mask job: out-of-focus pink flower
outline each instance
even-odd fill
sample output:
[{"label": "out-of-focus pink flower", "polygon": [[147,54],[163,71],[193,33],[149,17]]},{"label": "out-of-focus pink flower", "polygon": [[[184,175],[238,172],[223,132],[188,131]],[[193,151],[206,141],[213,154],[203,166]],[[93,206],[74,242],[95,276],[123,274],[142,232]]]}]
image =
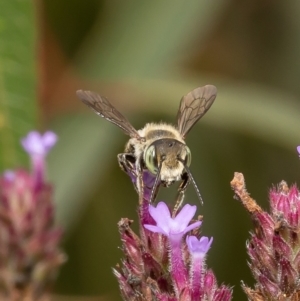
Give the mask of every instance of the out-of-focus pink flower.
[{"label": "out-of-focus pink flower", "polygon": [[45,156],[55,143],[57,139],[55,133],[49,132],[42,135],[36,132],[30,132],[27,137],[22,140],[22,144],[24,148],[29,154],[33,162],[33,171],[30,173],[21,169],[5,171],[0,177],[0,263],[0,283],[1,287],[0,294],[0,299],[11,300],[38,300],[46,297],[58,271],[58,267],[64,262],[65,258],[59,247],[62,234],[62,230],[54,224],[54,209],[53,190],[51,185],[45,181],[43,172],[45,163],[44,160]]}]

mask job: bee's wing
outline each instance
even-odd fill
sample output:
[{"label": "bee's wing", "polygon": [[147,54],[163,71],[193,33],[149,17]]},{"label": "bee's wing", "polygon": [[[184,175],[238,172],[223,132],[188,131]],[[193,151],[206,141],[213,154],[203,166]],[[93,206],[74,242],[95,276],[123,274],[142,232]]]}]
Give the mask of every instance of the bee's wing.
[{"label": "bee's wing", "polygon": [[111,104],[106,98],[101,96],[96,93],[89,91],[78,90],[76,93],[79,98],[98,115],[117,125],[119,127],[128,135],[133,138],[141,139],[141,138],[137,131],[121,113],[113,106]]},{"label": "bee's wing", "polygon": [[217,94],[217,90],[215,86],[211,85],[205,85],[207,86],[197,88],[190,92],[186,95],[182,97],[179,108],[177,116],[177,127],[183,138],[185,138],[187,134],[198,120],[206,113],[213,103],[215,99]]}]

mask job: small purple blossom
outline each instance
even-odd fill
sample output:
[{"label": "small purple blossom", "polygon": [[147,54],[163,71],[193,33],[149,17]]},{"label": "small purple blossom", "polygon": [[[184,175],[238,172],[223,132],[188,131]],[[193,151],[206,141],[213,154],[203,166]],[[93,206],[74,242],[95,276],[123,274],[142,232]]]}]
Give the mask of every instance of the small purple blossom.
[{"label": "small purple blossom", "polygon": [[43,156],[47,155],[47,154],[55,144],[57,140],[57,135],[54,133],[50,131],[45,132],[42,136],[38,131],[33,131],[28,134],[25,138],[21,139],[21,143],[24,149],[29,155],[34,156]]},{"label": "small purple blossom", "polygon": [[42,182],[44,181],[45,167],[45,157],[51,149],[55,144],[57,140],[57,135],[50,131],[45,132],[43,135],[36,131],[31,131],[25,138],[21,139],[21,143],[25,151],[30,155],[32,163],[33,175],[35,179],[35,186],[36,188],[40,187]]},{"label": "small purple blossom", "polygon": [[186,243],[190,252],[191,256],[190,271],[189,270],[190,275],[189,280],[190,278],[190,285],[191,289],[192,301],[201,300],[201,296],[204,294],[204,290],[202,286],[204,274],[205,268],[205,256],[211,245],[214,238],[209,239],[204,236],[199,239],[195,236],[188,236],[186,239]]},{"label": "small purple blossom", "polygon": [[299,157],[300,155],[300,146],[297,146],[297,150]]},{"label": "small purple blossom", "polygon": [[187,203],[173,219],[171,215],[170,211],[167,205],[163,202],[159,202],[156,207],[149,205],[149,212],[153,219],[156,221],[157,225],[153,225],[145,224],[144,227],[152,232],[164,234],[170,238],[173,236],[179,236],[180,238],[187,232],[200,226],[202,221],[195,222],[190,225],[188,225],[193,217],[196,211],[196,206],[192,206]]},{"label": "small purple blossom", "polygon": [[204,258],[206,254],[210,248],[213,241],[213,240],[212,236],[210,239],[207,237],[203,236],[198,240],[199,239],[195,236],[187,236],[186,241],[188,248],[192,256]]}]

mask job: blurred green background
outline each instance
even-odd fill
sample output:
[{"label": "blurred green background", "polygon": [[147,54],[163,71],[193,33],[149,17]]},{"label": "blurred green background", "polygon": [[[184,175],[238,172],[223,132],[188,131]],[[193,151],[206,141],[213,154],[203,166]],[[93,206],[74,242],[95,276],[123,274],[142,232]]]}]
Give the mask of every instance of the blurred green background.
[{"label": "blurred green background", "polygon": [[[243,2],[237,0],[209,1],[164,1],[46,0],[42,1],[12,0],[0,0],[0,156],[2,169],[28,164],[26,156],[19,147],[19,139],[32,129],[52,129],[59,134],[59,143],[49,156],[49,177],[56,189],[57,222],[65,227],[64,249],[68,255],[68,261],[62,268],[56,286],[56,294],[62,296],[111,300],[121,300],[117,284],[111,270],[122,256],[117,224],[122,216],[136,220],[137,196],[128,178],[118,167],[116,155],[121,152],[128,138],[116,127],[92,113],[74,96],[77,89],[94,90],[109,98],[137,129],[150,121],[174,122],[180,98],[194,88],[213,83],[218,89],[218,97],[209,112],[189,134],[187,142],[192,152],[192,171],[206,204],[198,207],[198,213],[204,215],[203,234],[215,238],[206,263],[215,271],[219,282],[234,286],[234,300],[247,300],[240,287],[240,281],[253,286],[252,276],[248,268],[245,244],[251,229],[250,217],[235,199],[229,185],[235,171],[244,173],[249,191],[263,208],[268,208],[268,189],[283,179],[290,184],[297,182],[300,168],[295,147],[300,143],[299,129],[300,95],[300,1],[281,1],[259,0]],[[163,191],[160,197],[170,202],[174,201],[175,188]],[[186,202],[199,205],[192,185],[188,190]]]}]

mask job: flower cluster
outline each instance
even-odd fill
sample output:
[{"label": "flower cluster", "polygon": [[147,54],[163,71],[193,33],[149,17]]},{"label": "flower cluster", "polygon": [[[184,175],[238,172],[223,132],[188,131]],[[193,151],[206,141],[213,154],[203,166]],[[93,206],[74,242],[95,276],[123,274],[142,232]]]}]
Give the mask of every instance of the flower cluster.
[{"label": "flower cluster", "polygon": [[51,132],[46,132],[43,136],[36,132],[31,132],[22,141],[23,147],[30,157],[32,164],[32,172],[30,173],[24,170],[6,171],[0,178],[0,296],[0,300],[37,300],[45,298],[56,275],[58,268],[64,260],[64,254],[59,250],[58,246],[62,233],[61,229],[54,227],[54,213],[53,194],[51,185],[45,181],[45,157],[48,152],[56,142],[57,138],[55,134]]},{"label": "flower cluster", "polygon": [[165,203],[159,202],[156,207],[149,204],[152,179],[145,175],[143,181],[147,181],[143,199],[139,206],[140,236],[136,235],[130,227],[132,221],[123,218],[119,223],[119,229],[123,245],[122,249],[125,255],[121,265],[114,269],[114,273],[118,280],[123,299],[127,301],[140,301],[144,300],[173,301],[181,300],[190,301],[230,301],[232,296],[231,288],[224,285],[218,286],[215,276],[211,270],[207,270],[205,262],[207,252],[211,246],[213,239],[204,236],[200,237],[199,228],[202,222],[200,217],[196,220],[192,220],[196,212],[196,206],[186,205],[176,212],[171,212]]},{"label": "flower cluster", "polygon": [[300,275],[300,193],[295,185],[289,188],[283,180],[277,187],[270,190],[270,213],[263,211],[249,195],[246,189],[243,175],[237,172],[231,184],[237,196],[251,215],[255,228],[255,232],[251,234],[250,240],[247,244],[247,249],[250,259],[249,265],[256,281],[255,289],[252,289],[243,284],[242,286],[250,301],[267,301],[300,300],[300,285],[299,281]]}]

